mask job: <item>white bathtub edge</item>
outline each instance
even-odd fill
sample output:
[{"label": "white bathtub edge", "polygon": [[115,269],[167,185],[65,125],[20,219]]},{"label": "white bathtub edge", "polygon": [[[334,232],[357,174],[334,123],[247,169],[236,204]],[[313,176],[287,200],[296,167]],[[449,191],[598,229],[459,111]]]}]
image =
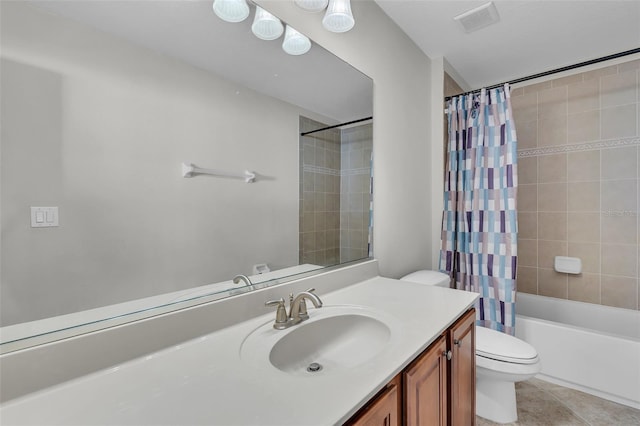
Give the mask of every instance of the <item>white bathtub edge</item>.
[{"label": "white bathtub edge", "polygon": [[575,389],[635,408],[640,408],[640,366],[637,362],[640,357],[640,342],[635,340],[537,318],[516,315],[516,336],[530,344],[536,349],[541,359],[542,369],[539,375],[548,381]]},{"label": "white bathtub edge", "polygon": [[601,398],[611,401],[640,410],[640,402],[635,401],[615,395],[592,388],[554,377],[539,373],[535,378],[546,382],[583,392]]}]

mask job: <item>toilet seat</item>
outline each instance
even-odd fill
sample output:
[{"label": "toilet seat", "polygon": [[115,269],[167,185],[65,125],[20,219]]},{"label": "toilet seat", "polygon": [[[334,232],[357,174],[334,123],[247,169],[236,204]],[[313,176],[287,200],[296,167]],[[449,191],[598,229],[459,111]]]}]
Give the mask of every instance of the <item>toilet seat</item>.
[{"label": "toilet seat", "polygon": [[476,355],[483,358],[506,363],[527,365],[538,363],[538,355],[536,350],[529,344],[513,336],[498,331],[483,327],[476,327]]},{"label": "toilet seat", "polygon": [[508,363],[510,362],[500,361],[476,355],[476,361],[477,375],[480,376],[486,375],[499,376],[508,381],[520,381],[533,376],[539,372],[541,368],[541,364],[539,358],[536,358],[534,362],[530,364]]},{"label": "toilet seat", "polygon": [[526,380],[538,374],[542,368],[537,352],[533,346],[515,337],[484,327],[476,327],[476,415],[501,424],[515,422],[517,418],[517,405],[515,389],[515,382]]}]

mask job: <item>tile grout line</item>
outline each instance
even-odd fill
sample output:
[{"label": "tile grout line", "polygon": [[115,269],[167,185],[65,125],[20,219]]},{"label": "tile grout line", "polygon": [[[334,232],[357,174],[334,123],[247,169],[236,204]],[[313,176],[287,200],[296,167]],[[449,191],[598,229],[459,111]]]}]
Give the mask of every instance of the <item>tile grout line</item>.
[{"label": "tile grout line", "polygon": [[[540,295],[540,274],[539,251],[538,247],[540,239],[540,221],[539,198],[540,176],[540,163],[539,158],[536,157],[536,219],[537,223],[536,228],[536,295]],[[539,111],[540,107],[540,101],[538,91],[535,95],[536,103],[536,148],[539,147],[540,141],[540,133],[538,130],[540,119],[540,115]]]},{"label": "tile grout line", "polygon": [[[602,265],[603,257],[602,230],[602,219],[603,199],[603,183],[602,179],[603,175],[602,171],[603,167],[603,155],[602,150],[599,150],[598,156],[599,180],[599,208],[600,206],[598,217],[598,241],[599,251],[598,274],[598,279],[599,283],[598,288],[599,292],[598,297],[599,298],[598,303],[602,306],[603,298],[603,282],[602,277],[603,269]],[[600,111],[602,111],[602,79],[598,77],[598,106]],[[602,112],[600,112],[599,121],[599,136],[602,137],[603,127]]]},{"label": "tile grout line", "polygon": [[[569,161],[569,154],[568,152],[564,154],[565,156],[565,213],[565,225],[566,233],[565,237],[566,245],[566,250],[564,256],[569,256],[569,243],[570,239],[569,224],[569,167],[568,169]],[[566,137],[565,144],[570,144],[569,107],[569,86],[567,85],[565,90],[566,100],[566,118],[567,116],[566,125]],[[569,274],[565,274],[565,300],[569,300]],[[582,80],[584,80],[584,75],[582,75]],[[555,260],[554,262],[554,271],[555,269]]]},{"label": "tile grout line", "polygon": [[534,384],[533,385],[544,393],[551,397],[558,402],[565,408],[578,418],[585,423],[586,426],[594,426],[589,421],[584,418],[576,411],[575,411],[570,407],[566,404],[565,405],[564,401],[550,391],[550,390],[542,388]]}]

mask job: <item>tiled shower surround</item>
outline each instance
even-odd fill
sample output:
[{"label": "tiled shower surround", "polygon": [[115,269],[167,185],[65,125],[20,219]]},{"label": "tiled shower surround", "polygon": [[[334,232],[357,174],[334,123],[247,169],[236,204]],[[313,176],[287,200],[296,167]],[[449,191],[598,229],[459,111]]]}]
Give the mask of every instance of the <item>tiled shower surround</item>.
[{"label": "tiled shower surround", "polygon": [[[370,160],[372,149],[372,124],[343,129],[332,129],[300,137],[300,230],[299,253],[300,263],[311,263],[325,266],[368,257],[368,238],[370,189],[369,184],[371,171]],[[301,116],[300,121],[301,133],[325,127],[325,124]]]},{"label": "tiled shower surround", "polygon": [[340,239],[340,259],[341,263],[368,257],[371,186],[372,125],[371,123],[354,127],[342,129],[341,160]]},{"label": "tiled shower surround", "polygon": [[[512,90],[512,102],[518,140],[519,163],[518,214],[519,223],[518,254],[518,290],[527,293],[631,309],[639,309],[640,220],[639,216],[640,112],[640,60],[635,60]],[[570,275],[556,272],[553,267],[554,256],[573,256],[582,259],[582,274]]]}]

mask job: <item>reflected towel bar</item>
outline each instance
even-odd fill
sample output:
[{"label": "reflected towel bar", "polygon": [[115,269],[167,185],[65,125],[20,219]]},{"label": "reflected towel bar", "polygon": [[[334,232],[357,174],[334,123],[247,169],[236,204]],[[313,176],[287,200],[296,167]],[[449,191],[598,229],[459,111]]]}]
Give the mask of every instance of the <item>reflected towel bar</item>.
[{"label": "reflected towel bar", "polygon": [[198,167],[191,163],[182,163],[182,174],[184,178],[189,178],[193,177],[197,174],[204,174],[209,175],[243,179],[247,183],[251,183],[255,182],[256,177],[255,173],[246,170],[242,173],[232,173],[218,170],[202,168]]}]

